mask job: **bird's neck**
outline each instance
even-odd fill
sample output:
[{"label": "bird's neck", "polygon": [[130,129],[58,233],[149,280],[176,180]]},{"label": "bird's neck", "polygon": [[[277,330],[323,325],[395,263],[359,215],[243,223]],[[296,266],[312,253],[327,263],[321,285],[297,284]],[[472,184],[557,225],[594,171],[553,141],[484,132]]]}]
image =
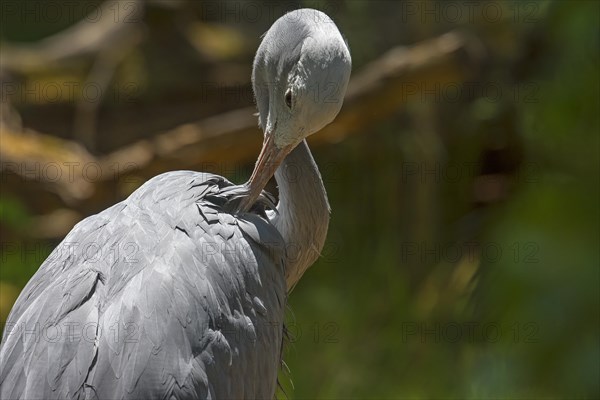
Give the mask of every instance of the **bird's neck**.
[{"label": "bird's neck", "polygon": [[278,214],[273,216],[272,221],[283,237],[287,247],[286,280],[288,292],[292,290],[303,274],[316,260],[320,255],[325,242],[329,223],[329,216],[330,210],[326,192],[319,171],[306,142],[302,141],[285,159],[277,170],[275,176],[279,189],[279,202],[277,206]]}]

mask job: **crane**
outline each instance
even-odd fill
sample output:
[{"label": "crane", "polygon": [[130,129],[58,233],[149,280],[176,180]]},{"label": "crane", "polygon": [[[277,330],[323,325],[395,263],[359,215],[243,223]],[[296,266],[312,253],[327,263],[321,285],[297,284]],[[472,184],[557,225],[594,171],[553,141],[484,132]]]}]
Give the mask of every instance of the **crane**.
[{"label": "crane", "polygon": [[[299,9],[281,16],[263,37],[253,63],[252,80],[260,126],[264,134],[263,146],[249,181],[238,186],[217,175],[191,171],[167,172],[150,179],[123,201],[78,223],[43,263],[20,294],[8,317],[0,349],[0,399],[156,399],[274,398],[282,355],[285,307],[289,294],[308,267],[318,258],[327,234],[330,209],[322,179],[305,139],[332,121],[340,110],[351,71],[350,51],[338,28],[326,14],[312,9]],[[279,201],[263,189],[273,174],[279,187]]]}]

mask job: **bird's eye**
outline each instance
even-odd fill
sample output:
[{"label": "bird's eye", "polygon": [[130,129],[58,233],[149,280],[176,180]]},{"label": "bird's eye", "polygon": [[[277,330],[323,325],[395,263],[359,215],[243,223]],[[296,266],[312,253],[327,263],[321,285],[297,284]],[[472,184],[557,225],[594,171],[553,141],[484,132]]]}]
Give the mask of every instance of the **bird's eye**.
[{"label": "bird's eye", "polygon": [[292,109],[292,93],[290,89],[288,89],[285,95],[285,102],[288,108]]}]

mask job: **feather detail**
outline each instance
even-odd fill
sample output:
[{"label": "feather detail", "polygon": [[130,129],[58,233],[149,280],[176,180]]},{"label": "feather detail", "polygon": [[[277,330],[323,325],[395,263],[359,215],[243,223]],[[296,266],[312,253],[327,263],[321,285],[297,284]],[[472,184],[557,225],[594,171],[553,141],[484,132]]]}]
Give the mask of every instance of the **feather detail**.
[{"label": "feather detail", "polygon": [[278,363],[281,353],[284,307],[279,298],[285,296],[283,239],[266,217],[265,211],[274,209],[274,197],[264,192],[248,214],[233,215],[230,211],[248,191],[218,176],[188,171],[178,171],[160,175],[148,181],[124,201],[79,223],[38,270],[21,294],[8,319],[0,351],[0,398],[55,398],[69,397],[118,398],[272,398],[276,390]]}]

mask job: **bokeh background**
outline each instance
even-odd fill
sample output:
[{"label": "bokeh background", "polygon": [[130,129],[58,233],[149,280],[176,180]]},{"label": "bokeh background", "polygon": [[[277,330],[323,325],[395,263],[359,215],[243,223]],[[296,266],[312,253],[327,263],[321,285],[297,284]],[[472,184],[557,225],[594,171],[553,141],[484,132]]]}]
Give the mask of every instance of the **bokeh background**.
[{"label": "bokeh background", "polygon": [[145,180],[159,172],[183,168],[213,171],[241,184],[249,176],[261,139],[252,115],[251,62],[261,36],[278,16],[297,7],[313,7],[329,13],[346,37],[353,55],[353,80],[344,109],[337,121],[310,141],[330,197],[332,214],[329,237],[321,259],[311,268],[289,298],[288,327],[291,334],[281,378],[283,398],[600,398],[599,295],[599,96],[600,4],[596,1],[476,1],[472,2],[392,1],[289,2],[172,0],[152,1],[7,1],[2,2],[1,73],[1,217],[0,319],[4,322],[19,292],[44,259],[76,222],[124,198]]}]

